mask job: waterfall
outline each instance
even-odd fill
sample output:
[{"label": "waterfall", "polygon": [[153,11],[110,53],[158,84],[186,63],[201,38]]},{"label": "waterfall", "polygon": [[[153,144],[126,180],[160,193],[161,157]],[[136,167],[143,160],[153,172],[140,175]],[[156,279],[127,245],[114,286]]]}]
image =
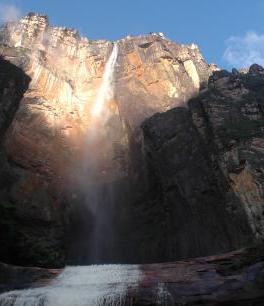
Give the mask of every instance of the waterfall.
[{"label": "waterfall", "polygon": [[[90,266],[84,266],[66,267],[58,277],[47,286],[22,290],[11,291],[0,295],[0,305],[9,306],[103,306],[107,305],[116,306],[122,306],[128,303],[131,304],[128,300],[128,292],[137,288],[142,280],[142,274],[138,265],[94,265]],[[92,110],[93,119],[91,129],[87,135],[87,153],[84,165],[84,178],[83,182],[86,195],[86,201],[91,211],[94,221],[94,229],[90,230],[89,259],[91,263],[105,262],[111,256],[113,241],[112,237],[113,235],[112,230],[113,220],[112,212],[115,201],[115,190],[112,184],[107,183],[105,184],[97,182],[97,177],[101,170],[101,161],[104,165],[104,159],[101,160],[101,156],[104,150],[110,150],[107,145],[111,146],[113,141],[109,135],[105,136],[104,123],[99,117],[104,107],[105,102],[113,98],[114,92],[114,70],[118,55],[118,47],[116,43],[106,64],[101,85]]]},{"label": "waterfall", "polygon": [[11,291],[0,295],[0,305],[3,306],[101,306],[110,305],[121,306],[126,305],[127,299],[126,295],[128,290],[137,288],[142,276],[138,266],[136,265],[96,265],[98,266],[68,267],[49,285],[44,287],[22,290]]},{"label": "waterfall", "polygon": [[105,101],[109,100],[114,97],[113,96],[113,90],[114,70],[118,55],[118,45],[115,43],[111,54],[107,62],[104,70],[102,83],[99,89],[92,112],[93,116],[99,116],[103,108]]},{"label": "waterfall", "polygon": [[87,132],[87,137],[84,145],[86,152],[83,163],[84,174],[82,183],[85,196],[85,201],[93,220],[92,227],[87,234],[87,246],[89,247],[88,254],[81,250],[81,256],[82,260],[77,263],[82,264],[114,263],[110,260],[110,256],[113,252],[114,239],[113,220],[115,201],[115,191],[113,186],[104,177],[108,175],[106,169],[110,166],[111,168],[113,162],[112,155],[114,139],[108,132],[108,128],[106,122],[111,119],[111,116],[100,116],[104,108],[106,102],[113,98],[114,94],[114,75],[118,54],[118,45],[115,43],[105,66],[101,85],[91,110],[92,117]]}]

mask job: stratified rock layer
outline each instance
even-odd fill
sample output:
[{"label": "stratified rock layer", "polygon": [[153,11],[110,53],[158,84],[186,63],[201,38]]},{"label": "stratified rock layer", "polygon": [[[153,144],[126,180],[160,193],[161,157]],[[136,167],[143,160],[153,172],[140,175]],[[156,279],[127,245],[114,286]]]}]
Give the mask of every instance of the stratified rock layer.
[{"label": "stratified rock layer", "polygon": [[[83,153],[84,142],[91,122],[91,109],[100,86],[103,72],[106,62],[112,49],[112,43],[108,41],[90,41],[85,38],[81,38],[76,31],[64,28],[57,28],[49,26],[47,17],[30,13],[18,23],[9,24],[3,29],[2,40],[4,44],[1,51],[8,59],[22,67],[32,79],[29,90],[15,119],[8,139],[7,148],[15,161],[22,164],[28,168],[34,168],[46,175],[59,174],[64,177],[68,175],[72,176],[72,168],[79,167],[76,163],[76,155],[79,160]],[[103,133],[114,134],[112,141],[117,143],[118,154],[107,147],[103,149],[115,160],[122,152],[127,163],[127,129],[131,130],[138,128],[142,121],[157,112],[162,112],[181,104],[198,93],[200,87],[205,85],[211,72],[214,68],[206,64],[196,45],[186,46],[178,45],[156,34],[145,35],[145,36],[126,38],[118,42],[119,52],[115,76],[115,100],[109,102],[104,111],[111,112],[105,115],[107,121],[102,124]],[[127,171],[111,160],[106,164],[112,174],[107,177],[122,177],[127,176]]]},{"label": "stratified rock layer", "polygon": [[[206,64],[196,45],[184,46],[175,43],[156,33],[137,37],[127,37],[118,41],[118,56],[115,72],[115,97],[106,103],[100,120],[93,118],[91,111],[101,84],[105,64],[113,48],[112,42],[103,40],[93,41],[83,38],[74,30],[49,26],[47,17],[31,13],[16,23],[9,23],[0,30],[0,52],[7,59],[24,70],[33,79],[6,134],[4,145],[10,162],[10,169],[16,173],[16,179],[11,180],[8,201],[13,203],[17,219],[14,232],[16,256],[8,261],[21,264],[62,265],[67,260],[73,263],[85,263],[93,261],[87,254],[92,253],[91,236],[96,223],[101,225],[98,230],[102,245],[100,256],[95,252],[99,262],[151,262],[218,253],[240,247],[256,239],[263,239],[263,111],[263,74],[259,66],[255,66],[246,74],[217,71],[215,66]],[[100,220],[96,220],[94,211],[100,203]],[[87,179],[92,164],[97,166],[95,173]]]},{"label": "stratified rock layer", "polygon": [[[247,243],[252,239],[264,240],[263,222],[264,204],[263,181],[264,177],[263,168],[263,107],[264,103],[263,94],[264,77],[262,73],[239,74],[235,73],[219,72],[214,73],[209,82],[209,88],[195,98],[190,100],[187,108],[176,108],[165,113],[155,115],[143,123],[144,147],[150,181],[153,185],[151,191],[156,190],[156,204],[163,206],[163,217],[166,221],[158,231],[164,235],[160,237],[160,241],[166,237],[168,250],[167,254],[176,254],[183,257],[209,253],[212,248],[217,252]],[[146,215],[155,217],[149,208]]]}]

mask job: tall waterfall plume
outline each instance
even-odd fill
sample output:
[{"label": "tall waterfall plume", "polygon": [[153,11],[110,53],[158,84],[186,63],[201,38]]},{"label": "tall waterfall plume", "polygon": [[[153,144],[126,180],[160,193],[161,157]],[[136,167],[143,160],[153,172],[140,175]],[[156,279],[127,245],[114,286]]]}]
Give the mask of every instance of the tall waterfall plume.
[{"label": "tall waterfall plume", "polygon": [[94,106],[92,110],[92,114],[95,116],[99,116],[103,108],[105,102],[113,97],[113,90],[114,72],[117,59],[118,55],[118,47],[117,43],[115,43],[111,54],[107,62],[104,70],[102,83],[97,94]]},{"label": "tall waterfall plume", "polygon": [[[113,98],[114,94],[114,83],[115,67],[118,55],[118,45],[115,43],[105,66],[101,85],[91,110],[92,117],[86,132],[86,138],[83,144],[84,152],[82,162],[82,171],[80,176],[78,177],[84,198],[85,207],[82,207],[83,212],[87,211],[87,218],[90,218],[89,226],[84,225],[85,230],[87,227],[87,243],[83,248],[84,238],[80,242],[81,246],[73,251],[75,255],[75,260],[74,264],[86,264],[111,263],[115,262],[113,258],[115,251],[115,236],[114,215],[116,203],[118,202],[117,195],[117,184],[113,183],[114,179],[113,173],[114,163],[114,149],[117,142],[121,142],[117,128],[113,131],[112,125],[108,123],[115,121],[115,114],[108,113],[108,115],[103,117],[102,112],[105,116],[105,104]],[[84,237],[81,232],[80,237]]]}]

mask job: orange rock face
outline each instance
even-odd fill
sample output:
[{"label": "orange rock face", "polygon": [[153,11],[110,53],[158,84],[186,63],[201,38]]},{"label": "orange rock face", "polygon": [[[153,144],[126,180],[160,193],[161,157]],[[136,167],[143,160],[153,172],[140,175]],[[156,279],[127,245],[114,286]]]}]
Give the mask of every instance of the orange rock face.
[{"label": "orange rock face", "polygon": [[[185,46],[173,42],[158,33],[124,38],[114,43],[104,40],[92,41],[82,37],[74,30],[49,26],[47,17],[34,14],[30,14],[17,23],[8,25],[0,31],[0,52],[7,59],[24,70],[31,78],[31,82],[5,138],[5,149],[18,177],[11,189],[12,200],[19,207],[23,222],[19,250],[37,250],[33,255],[23,254],[23,264],[34,258],[34,263],[42,263],[51,252],[53,257],[43,263],[65,263],[65,258],[73,259],[79,264],[88,261],[77,261],[76,249],[81,257],[93,253],[88,262],[149,262],[212,254],[243,246],[255,238],[263,238],[263,208],[262,174],[252,172],[242,160],[246,150],[262,150],[261,122],[263,115],[258,101],[250,98],[250,93],[258,94],[258,90],[250,87],[250,76],[237,75],[226,72],[213,73],[217,68],[206,63],[196,45]],[[107,67],[116,47],[118,52],[110,80],[111,88],[103,88]],[[102,113],[95,116],[94,111],[102,87],[107,93],[103,101]],[[67,255],[61,244],[65,237],[73,240],[66,245],[72,247]],[[101,246],[100,255],[91,242],[100,240]],[[246,155],[254,170],[255,161]],[[29,216],[26,227],[25,216]]]},{"label": "orange rock face", "polygon": [[112,50],[112,43],[108,41],[93,41],[80,37],[77,31],[49,26],[47,17],[34,14],[29,14],[17,23],[7,25],[5,32],[5,43],[17,54],[16,59],[8,55],[7,48],[2,51],[10,61],[21,61],[22,54],[28,59],[24,69],[32,81],[10,130],[6,144],[8,152],[12,159],[27,168],[36,170],[41,174],[60,178],[74,180],[73,168],[83,168],[88,155],[86,141],[90,132],[97,135],[97,149],[93,148],[92,154],[99,159],[101,179],[123,177],[127,175],[127,168],[128,134],[128,129],[133,131],[139,127],[143,120],[157,112],[162,112],[182,104],[197,93],[207,80],[213,68],[205,63],[196,45],[186,46],[178,45],[156,34],[152,34],[138,37],[125,38],[117,42],[119,51],[114,77],[115,81],[115,99],[107,102],[99,122],[94,122],[91,116],[91,110],[102,81],[102,77],[106,62]]}]

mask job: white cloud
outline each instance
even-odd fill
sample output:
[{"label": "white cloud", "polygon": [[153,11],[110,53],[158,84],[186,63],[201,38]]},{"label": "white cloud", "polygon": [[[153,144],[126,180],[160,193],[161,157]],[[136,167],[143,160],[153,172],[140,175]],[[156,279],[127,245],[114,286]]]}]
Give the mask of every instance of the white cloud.
[{"label": "white cloud", "polygon": [[6,22],[17,21],[21,16],[21,12],[16,6],[12,5],[7,5],[9,4],[4,5],[0,4],[0,22]]},{"label": "white cloud", "polygon": [[226,62],[231,66],[240,68],[249,66],[255,63],[259,64],[264,66],[264,34],[260,34],[260,35],[253,31],[246,33],[244,37],[232,36],[226,41],[227,47],[224,53],[223,57]]}]

